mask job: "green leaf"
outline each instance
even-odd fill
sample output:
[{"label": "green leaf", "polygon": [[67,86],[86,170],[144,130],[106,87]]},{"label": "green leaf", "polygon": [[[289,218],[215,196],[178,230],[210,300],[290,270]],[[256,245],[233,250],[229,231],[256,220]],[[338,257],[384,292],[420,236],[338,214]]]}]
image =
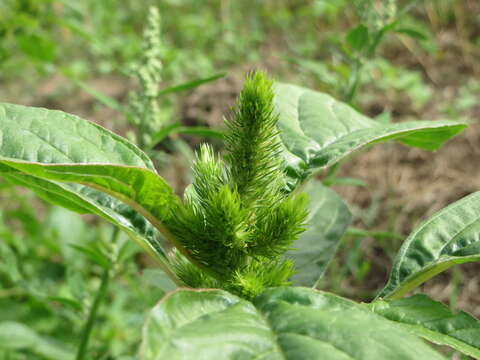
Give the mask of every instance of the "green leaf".
[{"label": "green leaf", "polygon": [[369,40],[369,36],[368,29],[365,25],[361,24],[359,25],[348,32],[346,38],[348,44],[354,49],[358,51],[362,50],[364,48],[368,45]]},{"label": "green leaf", "polygon": [[[163,264],[166,265],[166,259],[157,242],[151,237],[145,241],[142,236],[149,232],[145,218],[158,229],[165,231],[162,222],[168,215],[177,199],[166,182],[158,176],[149,158],[131,143],[95,124],[65,113],[58,111],[7,104],[0,104],[0,170],[7,178],[32,189],[48,200],[80,212],[90,212],[101,216],[121,227],[152,253],[160,252]],[[126,207],[111,197],[119,199],[130,207]],[[107,193],[109,197],[85,186]],[[62,184],[61,182],[77,183],[84,186],[73,184]],[[144,219],[135,213],[132,209],[143,215]]]},{"label": "green leaf", "polygon": [[343,185],[358,186],[367,187],[367,183],[366,182],[362,180],[357,178],[341,177],[333,177],[331,178],[325,179],[323,183],[327,186],[338,185]]},{"label": "green leaf", "polygon": [[62,305],[70,308],[76,311],[82,311],[83,308],[82,303],[74,299],[63,297],[57,297],[51,296],[53,297],[48,297],[48,301],[58,302],[58,303]]},{"label": "green leaf", "polygon": [[98,164],[117,164],[154,170],[154,166],[148,156],[130,142],[92,122],[84,120],[74,115],[67,114],[61,111],[10,104],[0,103],[0,133],[2,141],[0,145],[3,156],[28,162],[51,164],[66,164],[70,163],[83,164],[93,163]]},{"label": "green leaf", "polygon": [[377,315],[360,305],[334,295],[304,288],[282,287],[269,289],[250,302],[220,290],[200,291],[181,290],[168,295],[152,310],[144,328],[141,355],[141,360],[172,359],[243,359],[293,359],[361,360],[384,359],[395,360],[422,359],[445,359],[420,340],[397,325]]},{"label": "green leaf", "polygon": [[367,145],[390,140],[397,140],[407,145],[428,150],[436,150],[449,139],[463,130],[467,124],[451,121],[418,121],[387,124],[380,123],[362,115],[346,104],[338,101],[328,95],[294,85],[277,83],[275,87],[275,105],[279,118],[278,126],[281,131],[280,135],[286,150],[285,155],[288,174],[299,182],[303,181],[309,174],[311,170],[332,166],[353,152]]},{"label": "green leaf", "polygon": [[206,137],[210,137],[219,139],[223,139],[224,137],[223,133],[220,131],[212,129],[207,127],[197,126],[181,126],[175,130],[176,133],[183,134],[199,136]]},{"label": "green leaf", "polygon": [[161,264],[166,264],[167,258],[156,237],[154,229],[144,218],[128,206],[103,193],[81,185],[64,183],[47,180],[23,174],[18,170],[7,167],[0,164],[0,174],[14,184],[30,188],[41,198],[49,202],[79,213],[89,213],[98,215],[106,220],[119,227],[124,231],[155,259],[159,260]]},{"label": "green leaf", "polygon": [[190,90],[199,86],[206,83],[211,82],[224,77],[227,73],[219,73],[206,78],[199,79],[195,80],[182,84],[164,89],[159,92],[160,95],[163,95],[171,93],[185,91]]},{"label": "green leaf", "polygon": [[378,300],[368,306],[371,310],[380,315],[403,326],[408,331],[427,340],[440,345],[447,345],[469,356],[480,359],[480,321],[469,314],[464,312],[454,313],[444,304],[437,302],[422,294],[418,294],[410,297],[391,301]]},{"label": "green leaf", "polygon": [[98,249],[92,246],[92,247],[83,246],[74,244],[70,244],[70,246],[90,259],[90,260],[104,268],[108,269],[112,268],[113,265],[110,259]]},{"label": "green leaf", "polygon": [[141,279],[147,284],[154,287],[158,288],[165,292],[173,291],[177,288],[176,284],[172,282],[172,280],[162,271],[158,269],[145,269],[142,273]]},{"label": "green leaf", "polygon": [[428,40],[428,37],[426,35],[419,31],[414,29],[408,28],[398,28],[394,30],[396,33],[403,34],[415,39],[420,40],[424,40],[422,41]]},{"label": "green leaf", "polygon": [[171,189],[165,181],[152,171],[143,168],[109,164],[76,164],[72,163],[62,164],[55,164],[32,162],[28,162],[1,156],[0,161],[4,164],[30,175],[41,178],[56,181],[78,183],[106,193],[124,202],[140,213],[158,229],[162,231],[163,227],[162,221],[168,218],[172,207],[176,200]]},{"label": "green leaf", "polygon": [[86,83],[80,80],[74,80],[75,84],[81,88],[86,92],[92,96],[98,101],[104,105],[114,110],[122,112],[124,111],[123,105],[115,99],[103,93],[92,87]]},{"label": "green leaf", "polygon": [[394,260],[393,267],[387,284],[377,297],[394,299],[402,296],[432,277],[454,265],[469,262],[480,261],[480,192],[476,192],[454,203],[435,214],[418,227],[405,241]]},{"label": "green leaf", "polygon": [[385,231],[369,231],[364,229],[353,227],[349,227],[346,232],[347,235],[354,237],[370,237],[376,239],[402,239],[401,235],[397,233]]},{"label": "green leaf", "polygon": [[216,138],[223,139],[224,135],[221,131],[216,130],[206,127],[197,126],[193,127],[182,126],[180,123],[176,123],[164,127],[154,134],[152,137],[150,148],[153,148],[167,137],[171,135],[178,134],[185,134],[198,136],[205,137],[211,137]]},{"label": "green leaf", "polygon": [[29,57],[34,60],[45,62],[53,62],[55,58],[56,47],[54,42],[47,38],[36,35],[23,35],[18,37],[17,36],[18,45],[23,52]]},{"label": "green leaf", "polygon": [[293,260],[296,272],[292,279],[295,284],[306,286],[314,286],[325,271],[327,267],[337,250],[340,241],[349,224],[351,223],[352,216],[347,206],[341,198],[332,190],[324,186],[319,181],[313,181],[308,184],[304,190],[309,199],[309,217],[307,220],[307,229],[292,246],[293,250],[288,251],[286,256]]},{"label": "green leaf", "polygon": [[57,360],[68,360],[74,358],[73,354],[51,340],[43,337],[36,333],[34,330],[23,324],[16,322],[4,321],[6,322],[0,322],[0,350],[27,350],[46,359]]}]

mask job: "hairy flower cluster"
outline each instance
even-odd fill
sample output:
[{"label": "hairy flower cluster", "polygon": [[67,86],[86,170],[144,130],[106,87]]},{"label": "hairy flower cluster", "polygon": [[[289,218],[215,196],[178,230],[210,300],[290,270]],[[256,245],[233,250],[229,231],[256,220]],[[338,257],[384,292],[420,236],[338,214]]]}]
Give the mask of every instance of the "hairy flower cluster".
[{"label": "hairy flower cluster", "polygon": [[132,65],[132,72],[139,82],[141,87],[139,91],[129,93],[129,121],[138,127],[138,136],[137,141],[141,147],[147,147],[151,141],[151,135],[162,127],[158,97],[159,95],[162,65],[161,61],[160,24],[160,15],[157,8],[152,6],[149,10],[147,21],[143,36],[143,48],[142,54],[136,63]]},{"label": "hairy flower cluster", "polygon": [[397,14],[397,6],[395,0],[382,0],[379,4],[371,0],[354,0],[353,3],[361,20],[361,22],[376,31],[380,31],[384,27],[389,24],[393,22]]},{"label": "hairy flower cluster", "polygon": [[260,71],[247,77],[231,120],[227,122],[228,131],[226,135],[226,155],[223,160],[217,159],[209,145],[203,145],[197,155],[193,168],[194,181],[186,190],[183,202],[167,225],[181,246],[175,260],[177,274],[187,285],[195,287],[222,287],[249,299],[266,287],[285,285],[292,274],[292,263],[282,257],[302,231],[306,215],[306,199],[304,195],[287,194],[284,190],[285,179],[276,124],[278,119],[273,110],[273,94],[271,81]]}]

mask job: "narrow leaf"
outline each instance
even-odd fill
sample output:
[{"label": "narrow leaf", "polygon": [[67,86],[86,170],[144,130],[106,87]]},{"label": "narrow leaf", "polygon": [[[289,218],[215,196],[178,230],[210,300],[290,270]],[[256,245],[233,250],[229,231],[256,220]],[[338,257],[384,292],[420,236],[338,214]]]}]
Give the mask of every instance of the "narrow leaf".
[{"label": "narrow leaf", "polygon": [[182,84],[164,89],[159,92],[160,95],[163,95],[171,93],[185,91],[190,90],[199,86],[206,83],[214,81],[223,77],[227,74],[225,73],[220,73],[209,77],[195,80]]},{"label": "narrow leaf", "polygon": [[469,262],[480,261],[480,192],[476,192],[452,204],[434,215],[417,228],[407,239],[396,256],[390,276],[387,284],[377,297],[389,299],[399,298],[432,277],[454,265]]},{"label": "narrow leaf", "polygon": [[216,138],[223,139],[223,132],[206,127],[197,126],[193,127],[182,126],[180,123],[176,123],[164,127],[154,134],[152,138],[152,144],[149,148],[153,148],[167,137],[176,134],[185,134],[198,136],[205,137],[211,137]]},{"label": "narrow leaf", "polygon": [[394,232],[382,231],[369,231],[364,229],[353,227],[349,227],[346,232],[347,235],[355,237],[370,237],[376,239],[402,239],[402,236],[399,234]]},{"label": "narrow leaf", "polygon": [[294,261],[296,272],[292,279],[295,284],[305,286],[314,286],[325,271],[327,267],[337,250],[339,242],[351,221],[352,216],[347,206],[341,198],[332,190],[324,186],[319,181],[315,181],[308,184],[304,190],[308,196],[309,200],[309,217],[307,220],[307,229],[293,245],[293,250],[288,251],[286,256]]},{"label": "narrow leaf", "polygon": [[444,304],[437,302],[422,294],[418,294],[407,298],[400,299],[387,302],[382,300],[376,301],[369,305],[370,309],[376,313],[396,323],[400,324],[408,331],[415,335],[420,336],[434,343],[441,345],[447,345],[469,356],[480,359],[480,321],[469,314],[464,312],[454,313]]},{"label": "narrow leaf", "polygon": [[367,183],[366,182],[362,180],[357,178],[341,177],[332,177],[334,178],[329,178],[324,180],[324,184],[327,186],[336,185],[343,185],[358,186],[367,187]]},{"label": "narrow leaf", "polygon": [[124,110],[122,104],[121,104],[115,99],[97,90],[86,83],[77,79],[78,80],[74,80],[75,84],[81,88],[86,92],[92,96],[98,101],[104,105],[114,110],[120,111],[121,112]]},{"label": "narrow leaf", "polygon": [[95,263],[96,263],[104,268],[108,269],[111,268],[113,264],[109,258],[96,249],[74,244],[69,244],[70,246],[79,252],[83,254]]},{"label": "narrow leaf", "polygon": [[436,150],[449,139],[463,130],[467,124],[451,121],[417,121],[387,124],[378,122],[362,115],[346,104],[338,101],[328,95],[293,85],[277,83],[275,89],[275,104],[279,117],[279,123],[280,135],[286,149],[287,173],[299,183],[306,178],[311,170],[332,166],[353,152],[367,145],[390,140],[397,140],[407,145],[428,150]]},{"label": "narrow leaf", "polygon": [[424,41],[428,40],[428,37],[423,33],[415,29],[407,28],[396,28],[394,31],[397,33],[406,35],[410,37],[415,39]]},{"label": "narrow leaf", "polygon": [[182,125],[179,123],[175,123],[163,127],[152,136],[152,139],[151,143],[150,148],[153,148],[162,141],[169,136],[175,133],[175,131],[181,127]]},{"label": "narrow leaf", "polygon": [[31,328],[21,323],[8,321],[0,322],[0,350],[9,350],[24,351],[26,350],[43,358],[54,360],[69,360],[74,358],[73,354],[52,340],[41,336]]},{"label": "narrow leaf", "polygon": [[152,310],[144,328],[141,355],[141,360],[172,359],[249,359],[300,359],[357,360],[385,359],[394,360],[423,359],[445,359],[420,340],[397,325],[348,300],[326,293],[304,288],[281,287],[267,290],[256,298],[252,303],[220,290],[200,291],[181,290],[168,295]]},{"label": "narrow leaf", "polygon": [[198,126],[190,127],[182,126],[176,130],[177,133],[191,135],[206,137],[210,137],[214,138],[223,139],[224,136],[222,132],[217,130],[212,129],[207,127]]}]

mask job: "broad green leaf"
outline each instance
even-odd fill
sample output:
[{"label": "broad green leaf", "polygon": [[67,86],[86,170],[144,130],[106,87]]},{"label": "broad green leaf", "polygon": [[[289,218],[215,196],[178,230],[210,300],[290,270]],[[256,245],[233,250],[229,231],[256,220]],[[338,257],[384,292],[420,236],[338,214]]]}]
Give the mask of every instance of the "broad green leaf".
[{"label": "broad green leaf", "polygon": [[480,261],[480,192],[476,192],[452,204],[434,215],[417,228],[405,241],[394,260],[393,267],[387,284],[377,297],[389,299],[399,298],[432,277],[454,265],[469,262]]},{"label": "broad green leaf", "polygon": [[122,229],[141,246],[156,259],[162,263],[166,262],[166,256],[159,243],[156,237],[154,229],[142,216],[128,206],[101,192],[89,188],[85,186],[73,184],[51,181],[23,174],[19,171],[12,168],[7,172],[0,167],[0,174],[14,184],[30,188],[41,198],[49,202],[79,213],[88,213],[95,214],[101,217]]},{"label": "broad green leaf", "polygon": [[305,288],[281,287],[267,290],[250,303],[222,290],[198,291],[180,290],[167,296],[152,310],[144,328],[141,355],[141,360],[178,359],[268,359],[288,359],[363,360],[382,359],[397,360],[420,359],[445,359],[420,340],[392,322],[377,315],[360,305],[334,295]]},{"label": "broad green leaf", "polygon": [[153,164],[146,154],[125,139],[109,131],[94,123],[60,111],[4,103],[0,103],[0,122],[1,148],[2,156],[29,162],[34,162],[48,164],[117,164],[154,170]]},{"label": "broad green leaf", "polygon": [[349,45],[354,49],[359,51],[366,47],[368,45],[369,37],[368,29],[365,25],[361,24],[351,30],[347,33],[346,39]]},{"label": "broad green leaf", "polygon": [[378,300],[369,305],[370,309],[376,313],[390,320],[402,325],[405,329],[414,334],[422,337],[434,343],[441,345],[447,345],[467,355],[480,359],[480,321],[469,314],[464,312],[454,313],[444,304],[437,302],[422,294],[418,294],[410,297],[391,301]]},{"label": "broad green leaf", "polygon": [[[88,201],[86,205],[83,200],[74,191],[73,193],[64,189],[62,185],[49,181],[33,177],[22,173],[18,170],[4,166],[0,173],[1,175],[12,184],[27,187],[34,191],[42,199],[55,205],[61,206],[69,210],[82,214],[93,212],[88,210]],[[10,170],[2,170],[6,168]],[[75,201],[77,197],[79,200]]]},{"label": "broad green leaf", "polygon": [[24,351],[26,350],[43,358],[54,360],[67,360],[75,358],[73,354],[52,340],[41,336],[32,329],[25,325],[17,322],[0,322],[0,350]]},{"label": "broad green leaf", "polygon": [[293,85],[279,83],[275,84],[275,107],[279,117],[279,126],[281,138],[286,150],[287,173],[301,183],[308,175],[311,170],[332,166],[353,152],[365,146],[389,140],[397,140],[407,145],[428,150],[433,150],[437,149],[453,136],[457,134],[465,128],[467,124],[451,121],[418,121],[386,124],[380,123],[362,115],[346,104],[336,100],[329,95]]},{"label": "broad green leaf", "polygon": [[320,182],[315,181],[308,184],[304,190],[309,199],[309,217],[307,220],[307,229],[292,246],[294,249],[287,252],[286,256],[294,261],[296,272],[292,279],[295,284],[306,286],[315,286],[316,283],[323,274],[337,250],[339,242],[351,221],[352,216],[347,206],[341,198],[332,190],[322,185]]},{"label": "broad green leaf", "polygon": [[167,219],[173,205],[177,200],[168,184],[154,172],[143,168],[109,164],[53,164],[21,161],[7,157],[0,156],[0,161],[4,164],[32,176],[55,181],[78,183],[106,193],[124,202],[140,213],[159,230],[163,230],[162,220]]},{"label": "broad green leaf", "polygon": [[18,43],[19,48],[30,58],[34,60],[45,62],[54,62],[56,55],[56,46],[54,42],[48,38],[44,36],[32,35],[21,35],[16,38]]},{"label": "broad green leaf", "polygon": [[[90,212],[101,216],[121,227],[152,252],[163,252],[150,234],[144,238],[151,230],[145,220],[131,209],[140,213],[159,230],[164,229],[161,221],[167,217],[177,199],[168,185],[157,174],[149,158],[131,143],[95,124],[62,112],[0,103],[0,172],[14,182],[31,188],[45,199],[79,212]],[[127,207],[111,197],[117,198],[129,206]],[[110,196],[105,195],[90,188],[102,191]],[[61,182],[75,183],[77,184],[65,184]],[[162,254],[164,263],[166,257]]]}]

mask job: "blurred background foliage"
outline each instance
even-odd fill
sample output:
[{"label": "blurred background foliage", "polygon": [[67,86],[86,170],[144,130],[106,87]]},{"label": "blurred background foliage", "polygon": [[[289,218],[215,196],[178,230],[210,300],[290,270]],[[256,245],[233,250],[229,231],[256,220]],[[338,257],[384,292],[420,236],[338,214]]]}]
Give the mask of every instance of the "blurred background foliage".
[{"label": "blurred background foliage", "polygon": [[[416,1],[362,0],[151,0],[145,1],[123,0],[0,0],[0,101],[60,109],[88,118],[126,136],[134,129],[124,112],[130,92],[140,87],[132,73],[132,66],[142,55],[142,33],[150,4],[158,7],[161,20],[160,55],[162,64],[160,89],[221,74],[217,80],[182,91],[173,91],[159,97],[160,118],[183,127],[222,128],[224,118],[238,93],[245,71],[264,67],[274,78],[328,92],[380,121],[402,121],[410,119],[461,118],[472,120],[472,128],[434,155],[388,143],[354,157],[338,171],[344,183],[329,183],[348,200],[355,215],[355,225],[343,239],[341,255],[335,260],[320,287],[363,300],[371,298],[386,279],[391,256],[414,225],[433,212],[480,187],[479,151],[480,77],[480,3],[476,0],[420,0]],[[47,205],[29,192],[0,181],[0,359],[73,359],[79,336],[106,267],[112,276],[105,306],[101,306],[91,342],[92,359],[134,359],[146,310],[154,305],[173,286],[122,233],[111,243],[111,228],[101,221]],[[151,150],[161,174],[181,193],[190,178],[189,166],[194,148],[203,140],[216,142],[208,132],[195,132],[196,136],[171,134]],[[470,263],[426,285],[423,290],[438,299],[480,315],[478,266]],[[378,44],[373,44],[376,34],[386,25],[389,29]]]}]

